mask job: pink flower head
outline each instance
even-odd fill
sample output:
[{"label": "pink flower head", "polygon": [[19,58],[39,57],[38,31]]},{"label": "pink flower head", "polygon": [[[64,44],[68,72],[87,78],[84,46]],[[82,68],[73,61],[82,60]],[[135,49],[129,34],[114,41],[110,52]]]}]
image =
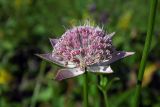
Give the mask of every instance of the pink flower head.
[{"label": "pink flower head", "polygon": [[84,25],[86,26],[81,26],[75,27],[66,31],[62,36],[60,39],[50,39],[53,48],[54,48],[52,52],[47,54],[36,54],[40,57],[44,59],[48,60],[61,66],[65,67],[65,69],[60,69],[57,74],[55,78],[57,80],[62,80],[68,78],[69,78],[83,74],[85,72],[85,68],[90,72],[107,73],[111,73],[113,72],[109,65],[114,62],[120,59],[134,54],[134,52],[132,52],[116,51],[114,46],[112,44],[112,36],[116,33],[106,34],[101,28],[97,27],[93,27],[88,25]]}]

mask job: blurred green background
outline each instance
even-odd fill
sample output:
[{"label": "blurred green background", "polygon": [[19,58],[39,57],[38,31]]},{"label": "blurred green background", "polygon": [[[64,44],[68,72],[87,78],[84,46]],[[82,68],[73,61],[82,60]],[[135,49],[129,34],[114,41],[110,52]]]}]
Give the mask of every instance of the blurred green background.
[{"label": "blurred green background", "polygon": [[[115,72],[113,74],[107,75],[109,78],[120,77],[119,81],[114,82],[108,92],[111,107],[130,107],[134,93],[133,90],[136,83],[136,77],[138,70],[145,39],[147,26],[147,22],[149,14],[149,0],[0,0],[0,107],[28,107],[32,106],[41,107],[82,107],[82,76],[58,82],[53,80],[57,70],[61,68],[49,62],[44,62],[33,54],[38,53],[52,52],[52,48],[49,42],[49,38],[54,38],[59,37],[66,31],[64,30],[76,25],[82,25],[83,21],[88,19],[101,27],[103,26],[106,31],[110,33],[115,31],[116,33],[113,39],[114,44],[118,50],[135,51],[135,55],[124,59],[111,65]],[[142,96],[140,102],[141,107],[160,107],[160,46],[160,1],[157,10],[153,40],[151,47],[151,52],[149,56],[145,74],[144,76]],[[97,87],[97,83],[99,83],[99,76],[93,74],[89,74],[89,101],[90,107],[104,107],[104,103],[102,94]]]}]

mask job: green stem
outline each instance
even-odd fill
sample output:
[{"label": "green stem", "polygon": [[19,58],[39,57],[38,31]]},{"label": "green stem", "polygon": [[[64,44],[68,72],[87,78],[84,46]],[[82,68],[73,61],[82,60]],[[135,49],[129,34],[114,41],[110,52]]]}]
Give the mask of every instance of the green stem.
[{"label": "green stem", "polygon": [[104,91],[106,90],[102,91],[104,98],[105,102],[105,106],[108,107],[109,107],[108,101],[108,97],[106,91]]},{"label": "green stem", "polygon": [[146,37],[145,44],[142,57],[140,65],[140,68],[138,74],[138,79],[136,89],[135,96],[133,101],[134,101],[132,105],[133,107],[137,107],[139,106],[139,102],[140,96],[142,85],[142,81],[143,77],[146,64],[147,59],[149,52],[152,38],[152,34],[153,32],[155,19],[156,11],[157,4],[157,0],[150,0],[151,2],[150,13],[148,23],[147,35]]},{"label": "green stem", "polygon": [[107,86],[109,85],[108,82],[109,84],[107,77],[103,76],[105,75],[100,75],[100,89],[103,94],[105,105],[106,107],[110,107],[109,106],[108,102],[109,104],[108,99],[107,92],[109,87]]},{"label": "green stem", "polygon": [[37,99],[37,97],[39,93],[41,86],[42,77],[43,77],[46,65],[46,62],[42,61],[40,67],[40,71],[37,78],[36,83],[34,90],[33,95],[31,99],[31,103],[30,107],[35,107]]},{"label": "green stem", "polygon": [[83,107],[88,107],[88,76],[86,68],[85,67],[84,80],[84,87],[83,85],[84,90],[83,88],[84,96],[83,95],[84,98],[84,103]]}]

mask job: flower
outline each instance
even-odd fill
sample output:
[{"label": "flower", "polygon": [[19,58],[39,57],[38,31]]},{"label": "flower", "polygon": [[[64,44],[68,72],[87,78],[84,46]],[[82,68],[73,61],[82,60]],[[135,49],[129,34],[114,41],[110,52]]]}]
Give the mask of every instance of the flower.
[{"label": "flower", "polygon": [[115,33],[108,34],[99,27],[94,27],[89,25],[85,25],[83,26],[78,26],[68,30],[63,34],[61,38],[57,39],[50,39],[51,44],[54,49],[51,53],[43,54],[37,54],[37,56],[57,64],[65,68],[59,70],[55,78],[57,80],[61,80],[77,76],[82,74],[87,71],[89,72],[106,73],[112,73],[113,71],[109,65],[114,62],[120,59],[134,54],[134,52],[130,52],[118,51],[115,48],[112,44],[112,38]]}]

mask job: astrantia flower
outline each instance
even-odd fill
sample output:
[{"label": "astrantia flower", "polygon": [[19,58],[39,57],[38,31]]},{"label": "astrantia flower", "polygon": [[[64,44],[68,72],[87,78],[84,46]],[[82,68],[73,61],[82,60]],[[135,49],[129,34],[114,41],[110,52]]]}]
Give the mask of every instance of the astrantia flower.
[{"label": "astrantia flower", "polygon": [[102,29],[98,27],[94,27],[87,25],[83,26],[78,26],[68,30],[63,34],[61,38],[57,39],[50,39],[51,44],[54,49],[51,53],[43,54],[38,54],[38,56],[42,58],[57,64],[65,68],[59,70],[55,78],[57,80],[62,80],[68,78],[74,77],[82,74],[85,72],[109,73],[113,72],[109,65],[114,62],[120,59],[134,54],[134,52],[130,52],[118,51],[115,48],[112,44],[112,36],[116,33],[106,34]]}]

